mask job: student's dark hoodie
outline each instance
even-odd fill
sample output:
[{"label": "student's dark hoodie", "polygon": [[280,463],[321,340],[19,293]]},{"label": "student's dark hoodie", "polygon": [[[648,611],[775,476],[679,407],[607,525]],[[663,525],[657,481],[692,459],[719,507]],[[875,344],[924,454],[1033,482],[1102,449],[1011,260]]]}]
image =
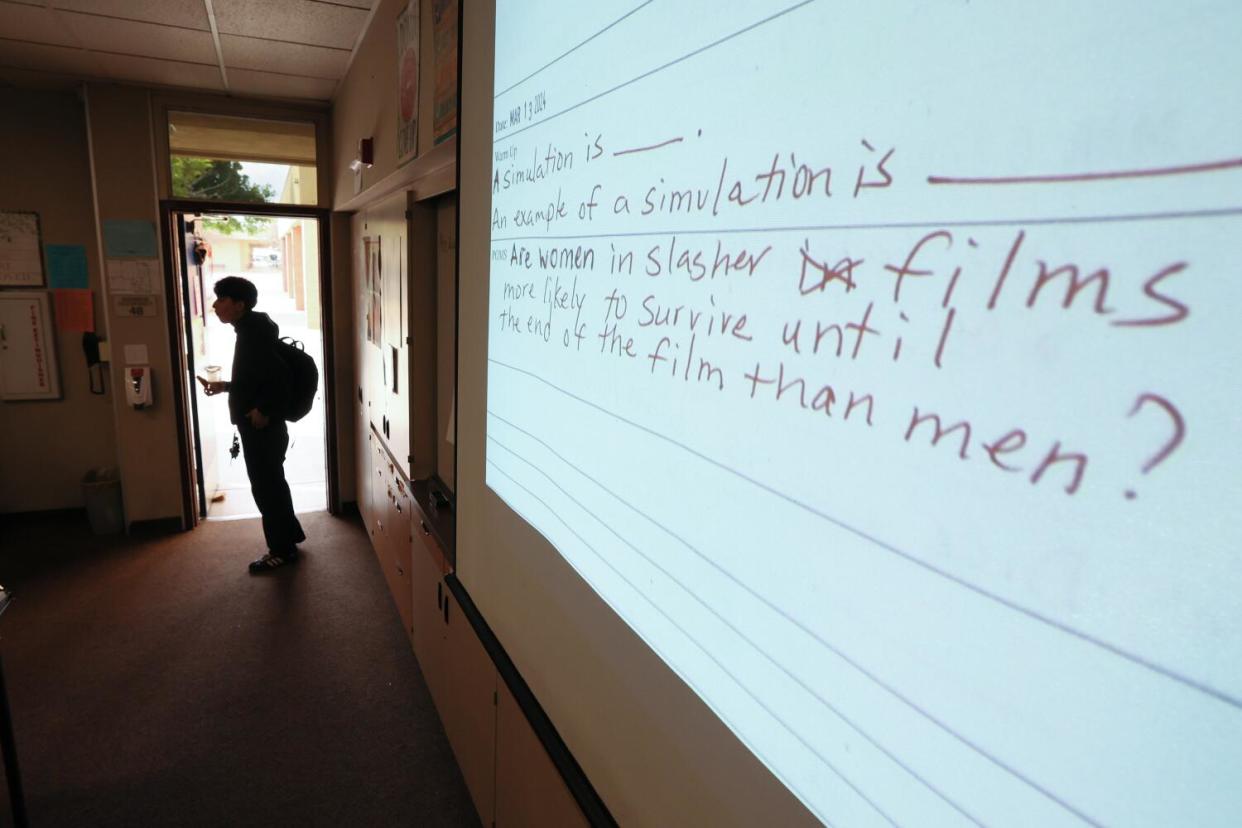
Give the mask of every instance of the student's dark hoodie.
[{"label": "student's dark hoodie", "polygon": [[291,383],[288,368],[279,356],[276,349],[280,329],[267,314],[250,310],[234,323],[237,338],[234,353],[228,400],[231,422],[237,424],[245,419],[248,411],[255,408],[270,419],[279,419],[284,417],[291,392]]}]

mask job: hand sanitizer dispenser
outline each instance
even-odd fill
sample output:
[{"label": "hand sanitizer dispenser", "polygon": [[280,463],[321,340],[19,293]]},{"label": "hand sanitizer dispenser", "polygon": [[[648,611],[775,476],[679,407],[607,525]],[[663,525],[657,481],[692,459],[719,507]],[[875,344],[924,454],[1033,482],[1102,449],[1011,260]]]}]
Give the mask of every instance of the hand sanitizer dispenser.
[{"label": "hand sanitizer dispenser", "polygon": [[152,403],[150,366],[127,366],[125,383],[127,400],[135,409],[141,409],[149,407]]}]

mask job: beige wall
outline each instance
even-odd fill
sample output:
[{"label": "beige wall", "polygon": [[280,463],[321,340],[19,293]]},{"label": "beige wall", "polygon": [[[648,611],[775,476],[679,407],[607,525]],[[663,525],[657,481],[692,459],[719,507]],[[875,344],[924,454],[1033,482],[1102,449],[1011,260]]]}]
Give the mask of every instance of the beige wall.
[{"label": "beige wall", "polygon": [[[104,395],[91,395],[80,332],[57,332],[56,341],[63,398],[58,401],[0,402],[0,513],[81,507],[81,477],[87,469],[116,463],[112,398],[115,385],[107,380]],[[102,334],[103,315],[100,300],[100,266],[91,193],[90,173],[83,105],[75,93],[0,90],[0,108],[8,125],[0,134],[0,210],[34,211],[39,214],[43,243],[81,245],[86,248],[90,288],[94,292],[96,329]]]},{"label": "beige wall", "polygon": [[[146,345],[153,377],[154,406],[140,410],[132,409],[121,394],[114,398],[117,455],[120,467],[127,522],[180,517],[182,486],[173,391],[166,302],[168,286],[161,284],[160,313],[154,318],[130,318],[108,312],[108,324],[113,353],[111,372],[113,384],[121,382],[125,368],[124,345]],[[116,219],[153,221],[158,233],[160,222],[158,210],[150,93],[138,88],[90,83],[85,88],[98,222]]]},{"label": "beige wall", "polygon": [[[150,320],[109,315],[103,274],[102,220],[133,219],[151,221],[160,232],[159,200],[168,177],[163,158],[167,143],[162,120],[164,108],[222,111],[266,117],[297,117],[327,124],[323,107],[297,107],[184,93],[153,92],[139,87],[89,82],[78,92],[0,89],[0,109],[9,127],[0,131],[0,209],[39,211],[45,244],[80,244],[86,247],[91,289],[95,292],[96,329],[114,348],[103,397],[89,394],[80,333],[57,333],[63,400],[0,404],[0,513],[79,507],[82,503],[80,480],[86,470],[103,465],[120,466],[128,522],[181,517],[181,456],[174,406],[167,304],[168,284],[160,283],[159,316]],[[155,406],[136,412],[115,392],[124,369],[124,345],[146,345],[154,375]],[[331,155],[326,130],[321,130],[319,153],[324,171],[319,181],[302,182],[311,194],[329,192]],[[352,490],[351,457],[342,456],[342,476]],[[334,297],[349,307],[348,289]],[[237,263],[249,268],[248,253]],[[163,250],[157,252],[163,277]],[[340,316],[348,327],[349,310]],[[344,379],[347,391],[353,376]]]},{"label": "beige wall", "polygon": [[203,235],[210,246],[210,258],[206,261],[212,277],[221,277],[227,273],[237,273],[251,269],[251,246],[249,242],[212,233]]},{"label": "beige wall", "polygon": [[[396,19],[409,0],[381,0],[347,75],[334,100],[332,116],[333,145],[332,172],[334,177],[333,204],[339,207],[355,195],[354,174],[349,168],[349,162],[355,158],[359,140],[368,137],[374,138],[374,166],[361,172],[363,189],[381,180],[397,168],[396,132],[398,99]],[[434,136],[433,123],[434,72],[424,68],[419,77],[418,155],[432,149]],[[421,67],[433,66],[433,39],[432,2],[421,2],[419,38]]]},{"label": "beige wall", "polygon": [[[301,247],[302,285],[303,294],[301,303],[307,314],[307,325],[315,330],[320,327],[321,314],[320,299],[320,247],[319,228],[316,221],[302,221],[302,230],[298,235]],[[348,279],[348,271],[341,276]]]}]

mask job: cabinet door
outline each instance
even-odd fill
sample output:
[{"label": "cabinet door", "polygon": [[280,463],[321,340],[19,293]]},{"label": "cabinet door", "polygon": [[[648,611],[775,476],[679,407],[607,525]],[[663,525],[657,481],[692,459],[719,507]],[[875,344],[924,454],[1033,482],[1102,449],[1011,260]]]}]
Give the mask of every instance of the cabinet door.
[{"label": "cabinet door", "polygon": [[391,478],[389,474],[384,450],[377,439],[372,439],[372,453],[374,472],[371,477],[371,496],[374,525],[371,535],[373,548],[382,570],[385,580],[390,586],[393,576],[389,537],[391,494]]},{"label": "cabinet door", "polygon": [[356,457],[355,482],[357,505],[364,524],[369,534],[374,531],[374,519],[372,493],[374,437],[367,423],[364,405],[355,406]]},{"label": "cabinet door", "polygon": [[445,678],[446,682],[445,702],[440,712],[449,740],[471,796],[484,824],[489,824],[494,816],[496,707],[497,675],[494,664],[455,599],[446,592]]},{"label": "cabinet door", "polygon": [[444,669],[445,626],[443,612],[443,603],[446,595],[436,542],[429,532],[428,525],[415,500],[411,500],[414,543],[411,559],[412,625],[412,643],[424,680],[428,687],[437,710],[442,710],[445,702]]},{"label": "cabinet door", "polygon": [[585,827],[588,823],[541,743],[508,688],[501,681],[498,691],[496,738],[496,765],[495,828],[540,828],[544,826]]},{"label": "cabinet door", "polygon": [[412,638],[412,623],[411,548],[412,541],[410,505],[411,501],[408,488],[399,476],[394,479],[394,495],[389,527],[389,546],[392,557],[395,577],[392,586],[396,603],[406,636]]}]

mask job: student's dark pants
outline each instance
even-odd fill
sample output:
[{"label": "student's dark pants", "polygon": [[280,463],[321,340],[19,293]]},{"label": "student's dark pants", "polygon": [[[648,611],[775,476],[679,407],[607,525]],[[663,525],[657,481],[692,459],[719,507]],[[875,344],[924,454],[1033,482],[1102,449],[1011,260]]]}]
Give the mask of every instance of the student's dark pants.
[{"label": "student's dark pants", "polygon": [[238,428],[246,467],[256,504],[262,516],[262,525],[268,549],[277,554],[293,550],[294,544],[305,540],[305,535],[294,513],[290,490],[285,478],[283,465],[289,440],[287,426],[283,420],[272,418],[264,429],[255,429],[244,417]]}]

